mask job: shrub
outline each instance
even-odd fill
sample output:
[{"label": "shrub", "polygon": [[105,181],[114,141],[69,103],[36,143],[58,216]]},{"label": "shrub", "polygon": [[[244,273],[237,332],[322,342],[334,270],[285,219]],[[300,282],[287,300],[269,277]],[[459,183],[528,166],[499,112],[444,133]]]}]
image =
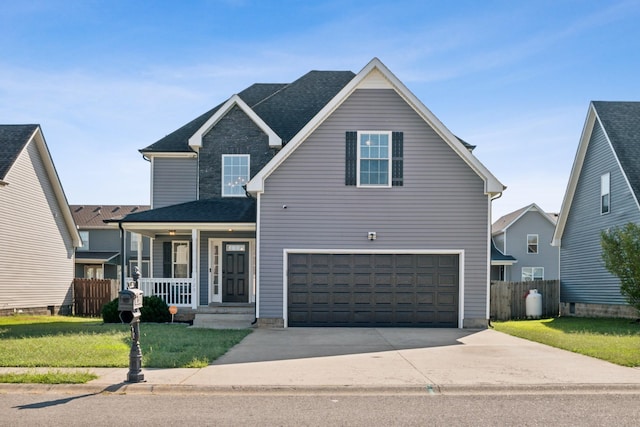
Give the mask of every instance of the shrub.
[{"label": "shrub", "polygon": [[172,321],[168,305],[160,298],[156,296],[149,296],[147,297],[143,297],[143,306],[141,309],[141,322],[148,322],[163,323]]},{"label": "shrub", "polygon": [[102,318],[104,323],[122,323],[119,317],[118,304],[118,297],[103,306],[101,312]]},{"label": "shrub", "polygon": [[[171,318],[167,304],[160,298],[156,296],[145,296],[143,299],[143,305],[141,309],[141,322],[154,323],[161,323],[170,322]],[[101,313],[102,317],[104,323],[121,323],[118,307],[118,297],[103,306]]]}]

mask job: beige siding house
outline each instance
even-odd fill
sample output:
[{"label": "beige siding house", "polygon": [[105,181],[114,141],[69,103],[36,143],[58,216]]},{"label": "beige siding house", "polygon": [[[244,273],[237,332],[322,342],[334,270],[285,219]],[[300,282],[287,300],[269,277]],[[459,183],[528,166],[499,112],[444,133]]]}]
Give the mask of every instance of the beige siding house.
[{"label": "beige siding house", "polygon": [[69,312],[72,302],[72,283],[74,275],[74,250],[80,243],[80,239],[41,129],[39,125],[0,125],[0,219],[0,243],[3,253],[0,263],[0,314],[8,314],[16,312]]}]

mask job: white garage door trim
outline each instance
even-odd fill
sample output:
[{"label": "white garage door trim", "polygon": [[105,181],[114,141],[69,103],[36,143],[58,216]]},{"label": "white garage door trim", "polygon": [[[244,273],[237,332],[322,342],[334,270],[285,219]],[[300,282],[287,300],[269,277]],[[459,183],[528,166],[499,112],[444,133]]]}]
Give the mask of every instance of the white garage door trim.
[{"label": "white garage door trim", "polygon": [[389,254],[446,255],[457,254],[459,257],[459,267],[458,328],[463,328],[464,310],[464,259],[465,251],[461,249],[426,250],[404,249],[365,250],[361,249],[315,249],[285,248],[283,251],[283,286],[282,290],[283,298],[283,303],[282,310],[284,322],[284,327],[288,328],[288,254],[293,253],[332,254]]}]

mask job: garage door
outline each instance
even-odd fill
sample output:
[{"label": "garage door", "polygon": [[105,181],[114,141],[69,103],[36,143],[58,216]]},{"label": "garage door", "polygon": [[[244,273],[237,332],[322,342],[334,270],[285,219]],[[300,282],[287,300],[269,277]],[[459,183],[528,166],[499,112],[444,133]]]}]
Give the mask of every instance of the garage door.
[{"label": "garage door", "polygon": [[288,253],[288,326],[385,326],[408,327],[458,327],[459,259],[457,254],[438,255],[430,254],[348,254]]}]

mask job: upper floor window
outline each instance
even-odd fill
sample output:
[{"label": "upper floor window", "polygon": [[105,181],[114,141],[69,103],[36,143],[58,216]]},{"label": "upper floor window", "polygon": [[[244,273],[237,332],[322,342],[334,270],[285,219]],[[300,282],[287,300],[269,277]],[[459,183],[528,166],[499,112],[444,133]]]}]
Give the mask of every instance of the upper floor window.
[{"label": "upper floor window", "polygon": [[391,132],[358,132],[358,186],[366,186],[387,187],[391,187]]},{"label": "upper floor window", "polygon": [[601,210],[601,214],[606,214],[610,212],[610,172],[605,174],[601,175],[601,195],[600,199],[601,201],[600,206]]},{"label": "upper floor window", "polygon": [[402,187],[404,183],[404,168],[403,149],[404,133],[399,131],[346,131],[345,138],[345,185],[363,187]]},{"label": "upper floor window", "polygon": [[538,252],[538,235],[536,234],[528,234],[527,237],[527,253],[530,254],[537,254]]},{"label": "upper floor window", "polygon": [[245,191],[243,186],[246,185],[250,177],[249,173],[250,169],[250,155],[222,155],[222,197],[245,197]]},{"label": "upper floor window", "polygon": [[82,247],[79,247],[78,250],[89,250],[89,231],[79,231],[79,234],[81,238],[82,242]]},{"label": "upper floor window", "polygon": [[544,280],[544,267],[522,267],[522,281]]}]

